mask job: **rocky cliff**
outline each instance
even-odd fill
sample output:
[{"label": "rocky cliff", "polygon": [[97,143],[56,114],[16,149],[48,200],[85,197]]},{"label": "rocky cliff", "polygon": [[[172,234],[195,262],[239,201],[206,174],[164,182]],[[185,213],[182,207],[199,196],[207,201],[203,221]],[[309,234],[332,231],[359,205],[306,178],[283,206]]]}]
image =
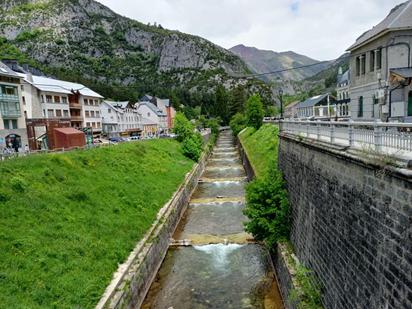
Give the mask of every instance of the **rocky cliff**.
[{"label": "rocky cliff", "polygon": [[100,3],[90,0],[2,0],[0,8],[0,58],[19,58],[39,66],[48,73],[59,77],[83,82],[98,89],[107,97],[129,99],[146,92],[168,95],[166,90],[178,87],[199,91],[208,91],[221,82],[228,88],[232,88],[240,84],[249,86],[252,90],[267,93],[270,97],[270,89],[261,82],[241,78],[250,72],[244,62],[234,54],[199,37],[164,29],[160,26],[149,26],[119,15]]}]

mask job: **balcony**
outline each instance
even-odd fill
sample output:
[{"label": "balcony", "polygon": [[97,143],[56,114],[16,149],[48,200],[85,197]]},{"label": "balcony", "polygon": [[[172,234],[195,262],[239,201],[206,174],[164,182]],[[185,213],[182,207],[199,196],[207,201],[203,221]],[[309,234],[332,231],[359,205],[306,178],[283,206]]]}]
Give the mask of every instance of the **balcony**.
[{"label": "balcony", "polygon": [[4,93],[0,93],[0,101],[15,102],[19,102],[19,96],[17,95],[8,95]]},{"label": "balcony", "polygon": [[4,102],[0,102],[0,114],[1,114],[3,118],[17,118],[21,117],[21,113],[19,101],[15,102],[12,102],[8,103]]},{"label": "balcony", "polygon": [[70,108],[73,109],[82,109],[82,108],[81,104],[77,103],[74,103],[70,102],[69,105]]},{"label": "balcony", "polygon": [[79,122],[83,121],[83,117],[81,116],[73,116],[73,115],[70,117],[71,121],[77,121],[75,122],[79,121],[81,121]]}]

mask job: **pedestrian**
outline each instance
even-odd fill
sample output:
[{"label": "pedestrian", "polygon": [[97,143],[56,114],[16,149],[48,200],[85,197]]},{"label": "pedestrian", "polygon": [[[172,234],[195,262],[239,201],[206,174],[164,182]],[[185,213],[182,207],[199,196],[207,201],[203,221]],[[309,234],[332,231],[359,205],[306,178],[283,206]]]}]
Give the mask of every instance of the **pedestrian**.
[{"label": "pedestrian", "polygon": [[29,154],[30,150],[29,152],[29,146],[26,144],[24,148],[24,150],[25,154]]}]

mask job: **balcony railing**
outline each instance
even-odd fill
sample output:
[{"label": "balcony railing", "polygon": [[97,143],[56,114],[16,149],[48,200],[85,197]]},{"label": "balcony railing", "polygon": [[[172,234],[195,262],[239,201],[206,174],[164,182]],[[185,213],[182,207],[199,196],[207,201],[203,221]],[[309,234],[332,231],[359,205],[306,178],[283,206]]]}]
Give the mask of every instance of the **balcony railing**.
[{"label": "balcony railing", "polygon": [[19,102],[19,96],[17,95],[10,95],[2,93],[0,93],[0,101],[8,101]]},{"label": "balcony railing", "polygon": [[407,156],[412,155],[412,123],[393,123],[371,122],[356,122],[350,121],[346,122],[326,121],[310,121],[288,120],[282,120],[280,123],[281,132],[287,133],[318,140],[351,147],[360,148],[366,147],[379,152],[393,153],[408,152]]}]

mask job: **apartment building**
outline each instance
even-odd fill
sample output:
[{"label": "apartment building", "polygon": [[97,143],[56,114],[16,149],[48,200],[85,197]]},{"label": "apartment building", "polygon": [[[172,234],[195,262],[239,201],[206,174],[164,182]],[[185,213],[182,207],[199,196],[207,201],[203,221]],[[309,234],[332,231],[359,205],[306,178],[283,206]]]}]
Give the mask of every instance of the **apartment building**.
[{"label": "apartment building", "polygon": [[21,92],[21,78],[4,64],[0,61],[0,148],[2,149],[7,148],[11,150],[18,151],[27,145],[27,134],[23,110]]},{"label": "apartment building", "polygon": [[351,118],[360,121],[371,121],[375,120],[407,122],[412,122],[412,88],[411,84],[412,76],[411,64],[412,24],[412,1],[408,1],[393,8],[387,17],[371,29],[360,36],[348,50],[350,54],[350,80]]}]

